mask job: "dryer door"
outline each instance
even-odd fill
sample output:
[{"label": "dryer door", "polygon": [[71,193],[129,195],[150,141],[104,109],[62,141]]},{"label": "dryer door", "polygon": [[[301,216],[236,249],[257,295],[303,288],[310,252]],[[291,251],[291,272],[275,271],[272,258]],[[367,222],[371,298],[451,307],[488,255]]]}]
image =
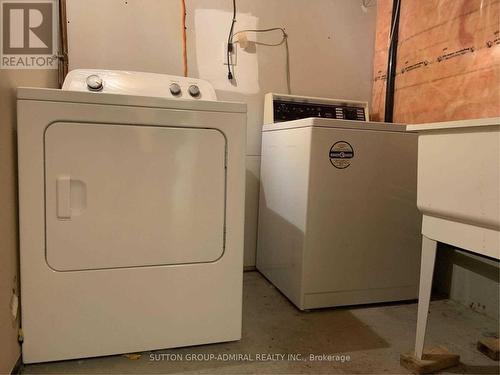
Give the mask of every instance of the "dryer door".
[{"label": "dryer door", "polygon": [[51,269],[62,271],[213,262],[223,255],[224,247],[226,170],[226,138],[219,130],[212,129],[76,123],[59,123],[48,126],[45,135],[46,258]]}]

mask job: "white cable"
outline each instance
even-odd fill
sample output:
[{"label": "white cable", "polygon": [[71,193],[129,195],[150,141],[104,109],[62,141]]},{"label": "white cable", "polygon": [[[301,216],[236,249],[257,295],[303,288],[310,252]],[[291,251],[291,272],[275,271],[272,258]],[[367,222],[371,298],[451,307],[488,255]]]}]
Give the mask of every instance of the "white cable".
[{"label": "white cable", "polygon": [[239,34],[248,32],[263,33],[275,31],[282,31],[282,40],[278,43],[272,44],[260,42],[252,42],[258,45],[271,46],[279,46],[285,43],[286,61],[286,74],[287,88],[288,94],[291,94],[291,85],[290,80],[291,82],[290,71],[290,59],[289,54],[288,35],[283,27],[275,27],[277,28],[261,29],[251,29],[241,30],[233,34],[231,41]]}]

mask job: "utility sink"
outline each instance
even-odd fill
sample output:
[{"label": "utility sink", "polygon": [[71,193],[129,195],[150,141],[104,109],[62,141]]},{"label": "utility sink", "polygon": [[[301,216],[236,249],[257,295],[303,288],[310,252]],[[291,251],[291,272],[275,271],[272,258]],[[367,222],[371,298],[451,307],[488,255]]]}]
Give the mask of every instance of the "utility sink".
[{"label": "utility sink", "polygon": [[423,214],[422,233],[427,236],[458,247],[483,254],[495,258],[499,257],[500,245],[500,118],[492,118],[412,125],[407,129],[419,132],[418,179],[417,206]]},{"label": "utility sink", "polygon": [[[499,259],[500,251],[500,118],[488,118],[484,119],[413,125],[406,129],[419,132],[418,149],[418,167],[417,206],[423,215],[422,230],[422,248],[416,337],[414,354],[409,356],[417,363],[421,363],[423,355],[437,244],[441,242],[482,255]],[[451,364],[443,360],[438,366],[445,368]],[[458,355],[450,354],[453,359],[452,364],[458,362]]]}]

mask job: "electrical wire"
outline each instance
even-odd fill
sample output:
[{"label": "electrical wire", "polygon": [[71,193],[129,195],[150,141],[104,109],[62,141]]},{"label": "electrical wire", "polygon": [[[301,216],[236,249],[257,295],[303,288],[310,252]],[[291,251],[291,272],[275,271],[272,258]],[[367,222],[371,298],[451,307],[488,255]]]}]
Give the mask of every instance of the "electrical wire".
[{"label": "electrical wire", "polygon": [[[389,41],[389,47],[392,43],[393,37],[395,29],[396,21],[396,19],[394,19],[391,25],[391,29]],[[399,11],[400,4],[400,0],[395,0],[393,1],[397,1],[395,14],[397,14]]]},{"label": "electrical wire", "polygon": [[182,15],[181,13],[182,27],[182,48],[183,68],[183,72],[185,77],[189,76],[188,75],[187,49],[186,23],[186,5],[185,0],[181,0],[181,9]]},{"label": "electrical wire", "polygon": [[[400,14],[399,16],[401,0],[392,0],[397,2],[393,4],[393,9],[389,42],[388,50],[387,77],[385,97],[385,105],[384,122],[393,122],[394,98],[395,85],[397,62],[398,33],[396,29],[399,25]],[[396,40],[393,39],[396,33]]]},{"label": "electrical wire", "polygon": [[[260,29],[250,29],[240,30],[237,32],[233,34],[233,38],[240,34],[249,32],[262,33],[276,31],[281,31],[284,39],[288,36],[287,35],[284,28],[278,27],[274,27],[276,28]],[[275,45],[282,45],[284,40],[281,40],[283,41]]]},{"label": "electrical wire", "polygon": [[236,0],[233,0],[233,16],[229,33],[228,37],[227,48],[227,58],[228,76],[228,80],[232,80],[233,79],[233,75],[231,67],[231,54],[233,51],[233,45],[232,41],[233,37],[234,27],[236,20]]},{"label": "electrical wire", "polygon": [[233,40],[237,35],[249,32],[260,33],[265,33],[275,31],[281,31],[282,35],[282,40],[277,43],[252,42],[257,45],[270,46],[276,46],[285,45],[286,59],[286,76],[287,88],[288,94],[291,94],[290,61],[289,49],[288,40],[288,35],[284,28],[278,27],[274,28],[262,29],[253,29],[239,30],[238,32],[234,33],[231,40],[231,44],[233,44]]}]

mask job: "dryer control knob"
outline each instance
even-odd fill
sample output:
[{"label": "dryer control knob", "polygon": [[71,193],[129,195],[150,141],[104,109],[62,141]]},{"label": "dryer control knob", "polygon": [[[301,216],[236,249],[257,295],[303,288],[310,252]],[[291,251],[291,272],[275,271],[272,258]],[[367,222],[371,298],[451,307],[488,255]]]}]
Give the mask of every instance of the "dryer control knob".
[{"label": "dryer control knob", "polygon": [[103,88],[103,82],[102,78],[97,75],[93,74],[94,75],[89,75],[86,80],[87,88],[91,91],[101,91]]},{"label": "dryer control knob", "polygon": [[200,95],[200,91],[198,86],[196,85],[191,85],[188,90],[190,95],[193,97],[198,97]]},{"label": "dryer control knob", "polygon": [[177,96],[181,94],[181,87],[176,83],[172,83],[170,86],[170,91],[172,95]]}]

